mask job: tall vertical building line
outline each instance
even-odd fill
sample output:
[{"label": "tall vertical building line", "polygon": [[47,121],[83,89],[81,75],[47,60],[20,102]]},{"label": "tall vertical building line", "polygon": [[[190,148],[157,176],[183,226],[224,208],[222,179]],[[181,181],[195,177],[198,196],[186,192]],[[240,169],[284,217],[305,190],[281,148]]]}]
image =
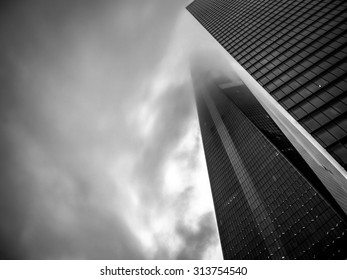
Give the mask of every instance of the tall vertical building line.
[{"label": "tall vertical building line", "polygon": [[273,224],[269,218],[270,216],[263,204],[254,185],[250,174],[248,174],[247,168],[244,166],[242,158],[239,154],[236,147],[225,126],[212,99],[209,94],[204,94],[203,97],[210,113],[225,150],[233,168],[247,202],[253,213],[259,209],[260,215],[255,216],[256,223],[269,251],[270,255],[275,255],[277,249],[281,250],[280,254],[285,256],[286,253],[281,240],[275,240],[275,242],[270,242],[270,235],[276,230]]},{"label": "tall vertical building line", "polygon": [[[340,206],[347,213],[347,121],[347,2],[340,0],[307,0],[279,1],[269,0],[261,1],[247,0],[243,1],[231,0],[195,0],[186,8],[224,48],[251,77],[257,81],[254,94],[276,123],[299,152]],[[270,95],[287,113],[282,112],[275,106],[266,104],[264,92]]]},{"label": "tall vertical building line", "polygon": [[317,184],[312,174],[299,155],[245,85],[232,82],[220,83],[221,79],[212,76],[200,65],[196,67],[192,65],[192,75],[200,125],[212,192],[223,255],[225,259],[339,259],[347,257],[347,250],[343,245],[347,240],[347,227],[346,218],[343,211],[338,210],[339,205],[334,205],[311,181]]}]

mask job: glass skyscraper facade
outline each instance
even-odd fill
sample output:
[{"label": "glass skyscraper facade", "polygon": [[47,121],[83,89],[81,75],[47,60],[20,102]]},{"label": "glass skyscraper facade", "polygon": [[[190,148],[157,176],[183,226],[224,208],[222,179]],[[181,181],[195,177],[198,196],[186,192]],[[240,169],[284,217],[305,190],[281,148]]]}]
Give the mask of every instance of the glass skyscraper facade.
[{"label": "glass skyscraper facade", "polygon": [[295,0],[291,1],[281,0],[266,0],[262,1],[250,0],[196,0],[186,7],[207,30],[263,87],[280,104],[328,151],[343,168],[347,169],[347,20],[347,2],[343,0]]},{"label": "glass skyscraper facade", "polygon": [[347,4],[343,1],[278,1],[196,0],[187,7],[190,12],[253,78],[295,119],[296,123],[304,128],[335,161],[331,166],[340,165],[337,175],[316,152],[305,147],[303,152],[297,149],[299,140],[293,141],[274,118],[244,85],[222,80],[205,71],[207,66],[193,67],[192,72],[200,125],[224,259],[336,259],[347,258],[346,239],[347,230],[346,217],[347,202],[346,191],[347,134],[346,63],[346,27]]},{"label": "glass skyscraper facade", "polygon": [[200,125],[217,220],[224,259],[340,259],[347,258],[347,249],[344,245],[347,241],[347,229],[346,216],[312,171],[250,92],[245,85],[234,85],[230,82],[217,84],[215,78],[200,70],[192,70],[193,81]]}]

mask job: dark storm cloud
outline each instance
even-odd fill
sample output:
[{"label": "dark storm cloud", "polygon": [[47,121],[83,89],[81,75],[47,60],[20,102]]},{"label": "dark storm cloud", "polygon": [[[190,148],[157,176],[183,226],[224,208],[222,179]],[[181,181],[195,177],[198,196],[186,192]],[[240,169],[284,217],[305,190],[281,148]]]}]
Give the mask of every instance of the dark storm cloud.
[{"label": "dark storm cloud", "polygon": [[[156,219],[155,212],[163,208],[167,200],[162,189],[164,168],[174,149],[188,130],[187,122],[193,115],[192,97],[188,79],[177,81],[173,77],[167,87],[149,103],[149,111],[155,115],[154,127],[147,137],[140,136],[130,116],[135,116],[151,94],[151,83],[169,51],[172,32],[187,1],[50,1],[38,0],[34,1],[6,1],[0,9],[0,83],[1,87],[0,110],[0,258],[131,259],[138,259],[164,256],[188,258],[199,258],[211,242],[214,232],[205,224],[212,219],[204,217],[192,229],[189,224],[173,225],[175,233],[187,249],[175,254],[164,253],[168,248],[159,244],[151,256],[144,247],[138,223],[148,220],[148,226]],[[171,204],[171,211],[190,208],[192,204],[188,201],[183,205]],[[136,210],[130,202],[134,194],[138,199]]]}]

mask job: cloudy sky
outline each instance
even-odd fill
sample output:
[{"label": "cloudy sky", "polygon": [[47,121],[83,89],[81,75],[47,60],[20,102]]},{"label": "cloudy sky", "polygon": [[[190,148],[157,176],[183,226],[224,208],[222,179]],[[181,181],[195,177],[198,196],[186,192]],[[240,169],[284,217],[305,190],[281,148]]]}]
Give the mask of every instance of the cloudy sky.
[{"label": "cloudy sky", "polygon": [[67,0],[53,1],[49,0],[15,1],[1,1],[0,12],[0,196],[0,258],[41,259],[222,259],[196,111],[188,63],[192,53],[210,50],[221,52],[221,48],[184,8],[191,0],[129,0],[117,1]]}]

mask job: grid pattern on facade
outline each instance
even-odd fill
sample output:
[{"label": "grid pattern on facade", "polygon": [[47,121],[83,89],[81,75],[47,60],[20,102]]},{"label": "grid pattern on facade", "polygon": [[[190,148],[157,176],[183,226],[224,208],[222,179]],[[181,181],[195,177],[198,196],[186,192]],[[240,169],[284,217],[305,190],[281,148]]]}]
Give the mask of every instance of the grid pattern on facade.
[{"label": "grid pattern on facade", "polygon": [[346,215],[339,205],[317,176],[283,133],[245,85],[244,85],[222,89],[223,93],[233,102],[261,132],[291,163],[300,172],[305,175],[305,177],[315,188],[334,208],[346,221],[347,219]]},{"label": "grid pattern on facade", "polygon": [[[237,256],[235,251],[239,252],[243,249],[252,248],[251,242],[256,242],[259,252],[252,258],[268,259],[269,253],[264,241],[258,231],[255,223],[252,217],[252,213],[248,204],[236,175],[225,151],[221,140],[218,136],[216,127],[213,124],[213,122],[209,115],[205,115],[206,118],[199,118],[202,132],[205,152],[210,181],[212,188],[212,192],[223,253],[224,259],[229,259],[238,258]],[[206,106],[201,99],[197,101],[197,105],[200,110],[207,110]],[[235,253],[228,251],[232,248]],[[246,258],[244,256],[240,256],[239,258]],[[227,173],[228,176],[222,175]],[[229,224],[233,224],[232,228]]]},{"label": "grid pattern on facade", "polygon": [[[306,179],[256,127],[216,86],[210,85],[206,89],[195,85],[198,113],[216,213],[223,253],[225,259],[312,259],[347,258],[347,252],[343,245],[347,241],[346,234],[347,225],[342,219]],[[228,157],[226,149],[219,133],[220,125],[225,127],[243,163],[232,163]],[[249,195],[245,194],[245,189],[242,185],[250,175],[252,184],[257,190],[256,195],[252,194],[258,200],[255,208],[249,207]],[[213,118],[202,94],[212,94],[211,97],[220,116],[220,123]],[[240,175],[236,176],[237,172],[243,172],[244,179],[240,179]]]},{"label": "grid pattern on facade", "polygon": [[240,1],[234,0],[197,0],[190,4],[187,8],[197,19],[242,66],[324,147],[343,167],[347,168],[347,103],[346,99],[347,81],[347,2],[342,0],[275,1],[271,0],[260,1],[250,0]]}]

